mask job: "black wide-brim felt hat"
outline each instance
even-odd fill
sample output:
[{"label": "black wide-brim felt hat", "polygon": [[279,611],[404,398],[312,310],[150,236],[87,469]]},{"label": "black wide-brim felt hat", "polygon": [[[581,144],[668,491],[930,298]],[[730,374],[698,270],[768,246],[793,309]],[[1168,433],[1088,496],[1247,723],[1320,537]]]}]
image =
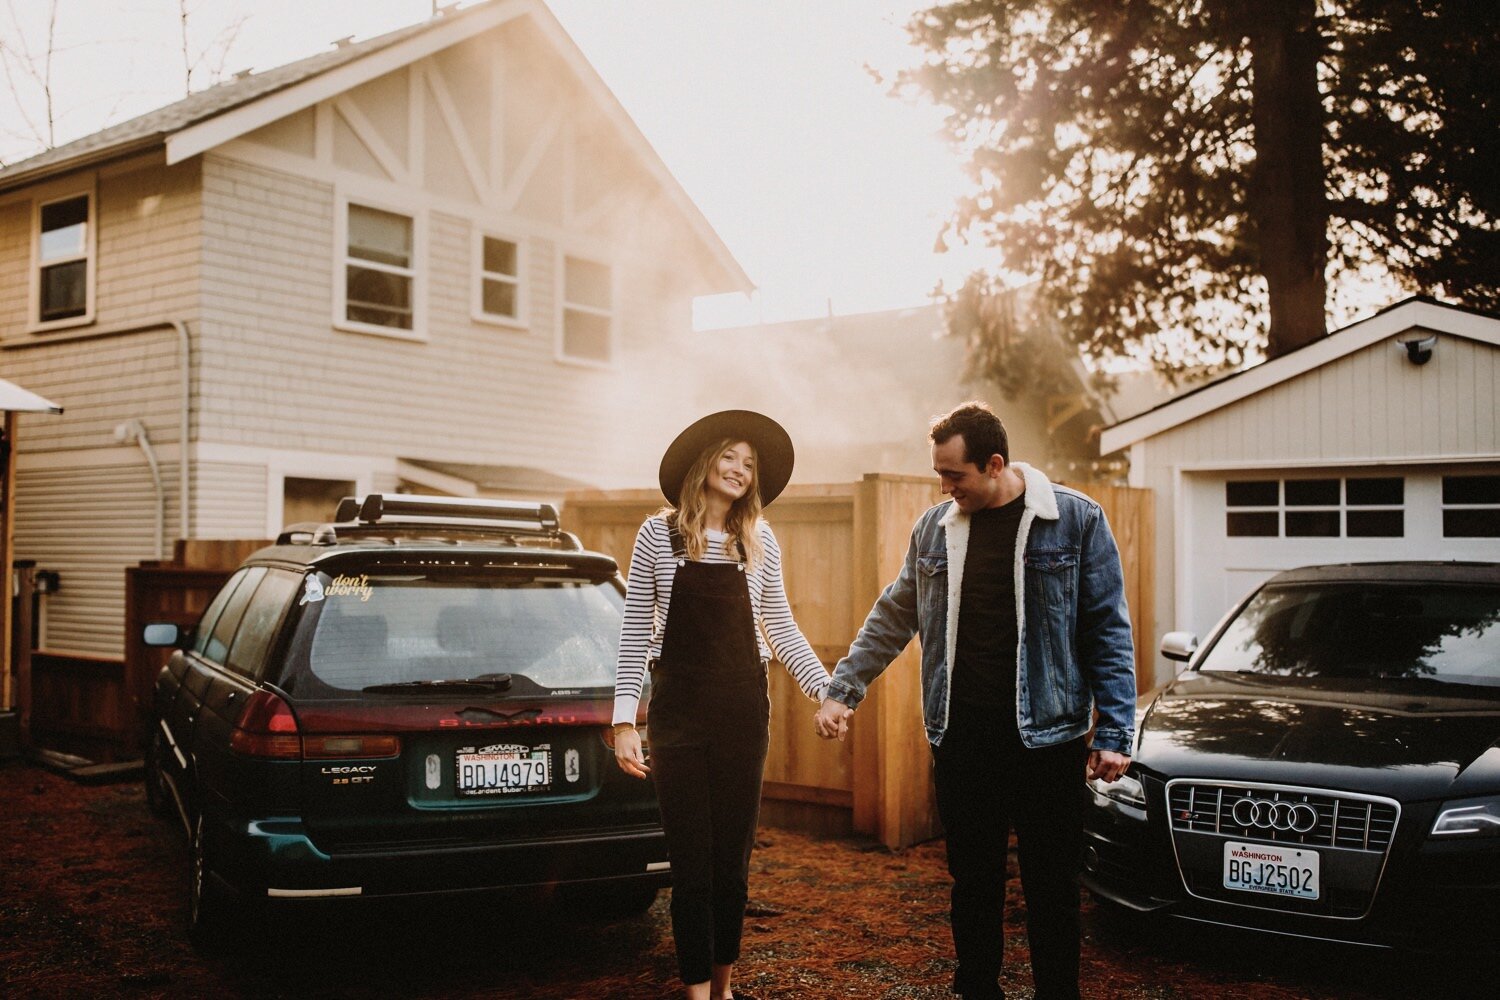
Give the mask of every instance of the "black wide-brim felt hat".
[{"label": "black wide-brim felt hat", "polygon": [[662,493],[672,506],[678,507],[684,479],[694,463],[704,450],[725,439],[749,442],[754,449],[757,459],[754,481],[759,490],[762,506],[768,505],[784,490],[790,479],[794,463],[794,450],[790,437],[781,425],[765,415],[750,410],[725,410],[702,417],[680,433],[665,452],[659,470],[659,482]]}]

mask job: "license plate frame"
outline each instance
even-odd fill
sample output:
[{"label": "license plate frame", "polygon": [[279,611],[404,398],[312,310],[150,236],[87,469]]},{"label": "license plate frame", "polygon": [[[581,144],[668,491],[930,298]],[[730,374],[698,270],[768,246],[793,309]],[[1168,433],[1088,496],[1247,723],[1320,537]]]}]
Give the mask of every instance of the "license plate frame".
[{"label": "license plate frame", "polygon": [[474,746],[462,747],[455,751],[454,788],[458,797],[471,798],[517,795],[528,796],[551,791],[554,785],[554,763],[551,745],[496,744],[482,747]]},{"label": "license plate frame", "polygon": [[1221,880],[1224,889],[1316,902],[1321,898],[1321,869],[1319,852],[1307,846],[1228,841],[1224,844]]}]

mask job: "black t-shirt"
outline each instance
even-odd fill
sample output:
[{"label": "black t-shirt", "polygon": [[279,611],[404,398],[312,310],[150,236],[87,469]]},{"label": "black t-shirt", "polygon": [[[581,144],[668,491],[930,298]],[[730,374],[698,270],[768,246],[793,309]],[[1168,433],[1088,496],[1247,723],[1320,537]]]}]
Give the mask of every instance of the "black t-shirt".
[{"label": "black t-shirt", "polygon": [[950,702],[957,707],[983,709],[1003,729],[1016,731],[1017,617],[1015,579],[1015,555],[1020,521],[1024,511],[1024,493],[1000,507],[983,509],[970,515],[970,530],[962,579],[956,648]]}]

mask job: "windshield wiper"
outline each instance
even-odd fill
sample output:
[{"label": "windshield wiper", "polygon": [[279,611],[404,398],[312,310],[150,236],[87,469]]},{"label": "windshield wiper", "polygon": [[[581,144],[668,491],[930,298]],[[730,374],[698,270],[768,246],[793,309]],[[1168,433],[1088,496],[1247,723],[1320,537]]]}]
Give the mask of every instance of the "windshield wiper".
[{"label": "windshield wiper", "polygon": [[447,693],[479,693],[508,690],[512,684],[512,676],[507,673],[492,673],[469,678],[433,679],[383,683],[367,686],[361,689],[363,693],[396,693],[421,690],[435,690]]}]

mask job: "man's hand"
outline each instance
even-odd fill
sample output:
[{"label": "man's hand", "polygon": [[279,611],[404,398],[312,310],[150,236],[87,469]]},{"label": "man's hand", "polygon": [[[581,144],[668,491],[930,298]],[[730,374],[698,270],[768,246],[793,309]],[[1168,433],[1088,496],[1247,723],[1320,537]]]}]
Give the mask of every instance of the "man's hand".
[{"label": "man's hand", "polygon": [[825,739],[837,738],[840,742],[845,740],[849,726],[849,720],[855,710],[831,698],[825,698],[815,714],[815,729],[819,736]]},{"label": "man's hand", "polygon": [[1087,777],[1092,780],[1097,779],[1111,784],[1124,775],[1130,764],[1130,757],[1126,754],[1105,750],[1092,750],[1089,755],[1087,763]]},{"label": "man's hand", "polygon": [[614,747],[617,764],[626,773],[634,777],[643,779],[648,777],[650,769],[644,761],[640,734],[636,729],[630,728],[614,733]]}]

